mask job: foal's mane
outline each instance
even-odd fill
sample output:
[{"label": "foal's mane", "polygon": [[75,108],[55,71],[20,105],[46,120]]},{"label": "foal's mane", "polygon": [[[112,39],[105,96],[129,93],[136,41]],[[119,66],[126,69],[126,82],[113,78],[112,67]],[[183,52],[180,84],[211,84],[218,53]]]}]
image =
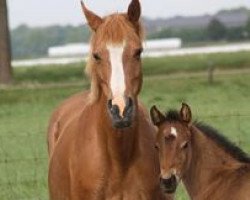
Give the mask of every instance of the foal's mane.
[{"label": "foal's mane", "polygon": [[100,27],[99,28],[96,32],[92,32],[92,36],[90,40],[90,43],[91,49],[88,61],[86,67],[85,72],[89,77],[91,80],[91,84],[90,103],[96,102],[96,101],[99,97],[100,93],[100,89],[96,75],[95,68],[95,63],[92,57],[93,46],[95,45],[99,45],[104,42],[113,43],[119,43],[123,42],[124,39],[128,38],[128,37],[136,40],[136,39],[141,42],[144,38],[144,35],[142,25],[139,21],[134,24],[129,21],[127,14],[120,13],[116,13],[107,16],[103,18],[104,20]]},{"label": "foal's mane", "polygon": [[[207,137],[213,141],[219,146],[232,156],[235,159],[241,162],[246,163],[250,163],[250,156],[241,149],[227,138],[220,133],[219,131],[212,127],[202,122],[195,121],[194,120],[193,125],[197,128]],[[179,112],[175,110],[169,110],[166,114],[165,119],[166,117],[166,121],[173,122],[182,122]]]}]

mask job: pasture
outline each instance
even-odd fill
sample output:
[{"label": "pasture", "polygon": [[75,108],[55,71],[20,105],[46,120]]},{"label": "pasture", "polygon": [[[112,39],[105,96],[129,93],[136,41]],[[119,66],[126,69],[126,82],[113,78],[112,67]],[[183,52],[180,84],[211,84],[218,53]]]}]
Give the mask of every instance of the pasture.
[{"label": "pasture", "polygon": [[[24,68],[15,69],[15,83],[10,87],[6,88],[4,87],[0,88],[0,199],[7,200],[14,200],[12,199],[24,200],[39,199],[44,200],[48,199],[47,194],[47,157],[46,134],[47,123],[52,110],[62,101],[70,95],[88,88],[89,84],[84,75],[83,77],[83,64],[75,64],[71,66],[63,66]],[[141,99],[148,108],[156,103],[162,110],[172,108],[179,108],[182,101],[187,102],[192,108],[194,114],[194,118],[204,121],[214,126],[235,142],[241,146],[246,152],[250,153],[250,104],[250,61],[249,52],[242,52],[233,54],[175,57],[152,59],[145,59],[144,64],[144,70],[145,74],[143,90],[140,95]],[[211,62],[219,72],[215,74],[214,84],[208,83],[206,71]],[[176,196],[178,200],[186,199],[185,194],[181,188]]]}]

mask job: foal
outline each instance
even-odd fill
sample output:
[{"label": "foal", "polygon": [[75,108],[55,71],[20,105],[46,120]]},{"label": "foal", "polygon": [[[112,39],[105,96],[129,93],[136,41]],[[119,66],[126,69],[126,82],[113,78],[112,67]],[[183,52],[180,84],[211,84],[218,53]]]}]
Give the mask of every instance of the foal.
[{"label": "foal", "polygon": [[179,181],[182,180],[186,188],[191,199],[196,200],[250,200],[250,157],[220,134],[214,129],[201,123],[195,122],[191,123],[191,111],[189,105],[183,104],[179,113],[175,111],[170,111],[164,116],[154,105],[151,109],[151,118],[153,122],[158,128],[158,133],[156,137],[156,147],[159,152],[161,171],[161,188],[167,193],[172,193],[175,191]]}]

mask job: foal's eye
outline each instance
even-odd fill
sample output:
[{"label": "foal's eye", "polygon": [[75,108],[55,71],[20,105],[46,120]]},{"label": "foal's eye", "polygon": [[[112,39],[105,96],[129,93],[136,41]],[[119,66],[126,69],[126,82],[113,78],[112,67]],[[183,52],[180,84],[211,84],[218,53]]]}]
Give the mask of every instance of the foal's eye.
[{"label": "foal's eye", "polygon": [[157,143],[155,146],[156,151],[157,150],[159,150],[159,145]]},{"label": "foal's eye", "polygon": [[100,61],[101,59],[100,55],[98,53],[94,53],[92,54],[93,58],[97,61]]},{"label": "foal's eye", "polygon": [[184,142],[181,146],[182,149],[186,149],[187,148],[189,144],[187,140],[186,142]]},{"label": "foal's eye", "polygon": [[134,54],[134,58],[139,59],[141,58],[141,55],[143,51],[143,48],[139,48],[141,49],[137,49]]}]

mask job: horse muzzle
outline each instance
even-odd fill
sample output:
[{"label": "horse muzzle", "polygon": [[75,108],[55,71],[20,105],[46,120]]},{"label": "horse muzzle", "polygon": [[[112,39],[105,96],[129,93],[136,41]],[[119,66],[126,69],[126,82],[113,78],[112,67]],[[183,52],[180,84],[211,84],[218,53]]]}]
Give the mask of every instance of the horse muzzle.
[{"label": "horse muzzle", "polygon": [[118,106],[119,105],[113,104],[112,100],[109,100],[108,103],[108,109],[111,116],[112,122],[113,127],[120,129],[127,128],[127,127],[131,127],[133,118],[134,108],[134,104],[132,98],[128,97],[125,97],[126,106],[125,107],[122,113],[121,112]]},{"label": "horse muzzle", "polygon": [[164,193],[168,193],[170,194],[175,192],[177,187],[177,179],[175,175],[172,175],[170,178],[166,179],[160,178],[160,186]]}]

